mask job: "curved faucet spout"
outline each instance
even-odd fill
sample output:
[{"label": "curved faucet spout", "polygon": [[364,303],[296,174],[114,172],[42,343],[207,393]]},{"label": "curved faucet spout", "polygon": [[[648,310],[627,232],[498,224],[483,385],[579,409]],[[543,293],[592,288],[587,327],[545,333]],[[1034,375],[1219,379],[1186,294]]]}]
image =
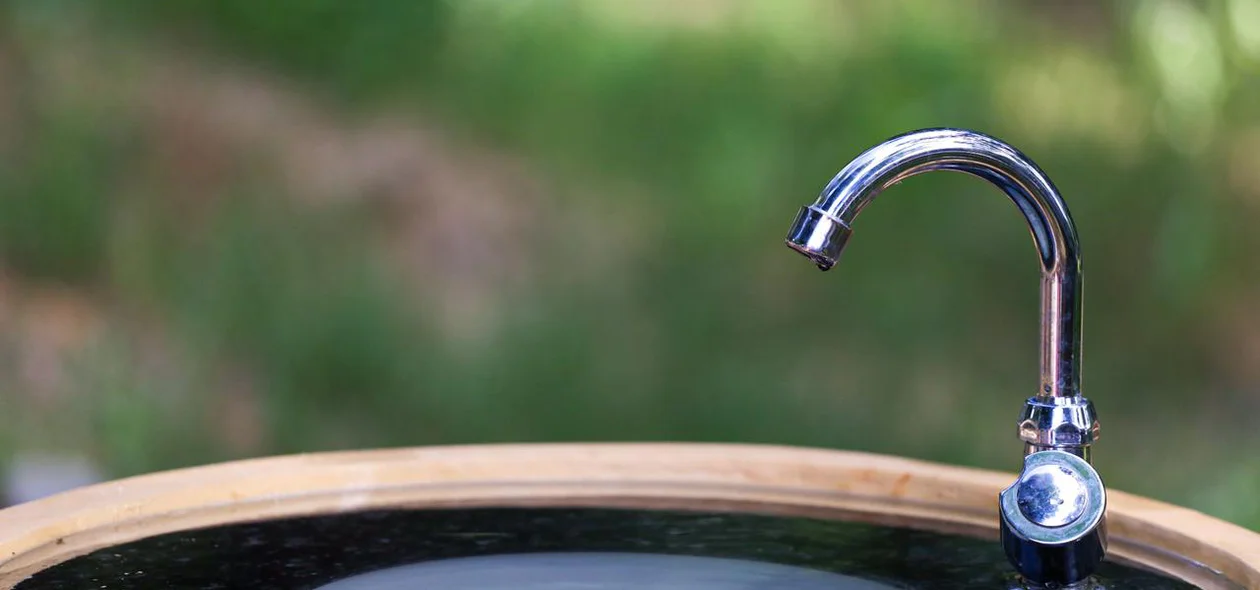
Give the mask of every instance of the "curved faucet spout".
[{"label": "curved faucet spout", "polygon": [[1041,259],[1042,276],[1041,307],[1041,383],[1036,397],[1050,405],[1080,396],[1081,304],[1080,250],[1075,227],[1063,199],[1048,177],[1028,158],[1008,144],[984,134],[958,129],[928,129],[897,136],[862,153],[831,180],[814,204],[801,210],[786,240],[788,246],[809,257],[824,271],[834,266],[850,234],[854,218],[880,192],[906,178],[934,170],[954,170],[978,176],[1001,188],[1021,211],[1028,224]]}]

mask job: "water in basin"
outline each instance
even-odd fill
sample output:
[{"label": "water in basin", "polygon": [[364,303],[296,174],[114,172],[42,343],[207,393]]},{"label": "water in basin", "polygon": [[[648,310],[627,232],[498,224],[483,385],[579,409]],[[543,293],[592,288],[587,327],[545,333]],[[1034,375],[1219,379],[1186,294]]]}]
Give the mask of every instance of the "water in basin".
[{"label": "water in basin", "polygon": [[421,588],[440,588],[444,590],[833,590],[889,590],[897,587],[860,578],[799,567],[735,559],[669,555],[618,553],[541,553],[458,558],[393,567],[351,577],[322,586],[318,590],[413,590]]}]

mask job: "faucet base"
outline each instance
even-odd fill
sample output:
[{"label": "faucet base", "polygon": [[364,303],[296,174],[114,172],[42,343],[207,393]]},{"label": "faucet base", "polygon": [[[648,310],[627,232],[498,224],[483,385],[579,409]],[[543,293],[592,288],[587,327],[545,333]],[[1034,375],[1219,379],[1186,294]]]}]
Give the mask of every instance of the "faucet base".
[{"label": "faucet base", "polygon": [[1025,457],[1024,468],[1018,480],[999,494],[1001,537],[1004,550],[1011,563],[1023,577],[1040,584],[1070,584],[1084,579],[1095,571],[1105,556],[1107,541],[1105,521],[1106,490],[1100,477],[1090,464],[1076,454],[1060,450],[1039,451]]},{"label": "faucet base", "polygon": [[1001,523],[1001,537],[1003,548],[1009,560],[1024,578],[1039,585],[1049,585],[1066,586],[1081,581],[1095,573],[1105,556],[1106,549],[1105,534],[1105,522],[1100,524],[1098,529],[1082,540],[1064,545],[1043,545],[1020,538],[1011,531],[1004,517]]}]

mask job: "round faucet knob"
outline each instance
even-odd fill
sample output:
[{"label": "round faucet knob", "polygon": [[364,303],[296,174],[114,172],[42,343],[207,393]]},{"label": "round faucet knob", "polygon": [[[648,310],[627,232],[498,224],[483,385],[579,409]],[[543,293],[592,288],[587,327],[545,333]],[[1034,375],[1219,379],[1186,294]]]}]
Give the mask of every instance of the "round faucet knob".
[{"label": "round faucet knob", "polygon": [[1048,450],[1033,453],[1025,457],[1024,469],[1017,481],[1000,494],[1001,536],[1006,555],[1025,578],[1037,583],[1071,584],[1084,579],[1094,572],[1105,555],[1107,541],[1104,518],[1106,503],[1105,489],[1099,475],[1087,461],[1072,453],[1059,450]]},{"label": "round faucet knob", "polygon": [[1025,471],[1017,484],[1016,498],[1019,511],[1032,522],[1043,527],[1061,527],[1072,523],[1079,519],[1086,509],[1089,496],[1086,484],[1076,472],[1064,466],[1047,464],[1042,464]]}]

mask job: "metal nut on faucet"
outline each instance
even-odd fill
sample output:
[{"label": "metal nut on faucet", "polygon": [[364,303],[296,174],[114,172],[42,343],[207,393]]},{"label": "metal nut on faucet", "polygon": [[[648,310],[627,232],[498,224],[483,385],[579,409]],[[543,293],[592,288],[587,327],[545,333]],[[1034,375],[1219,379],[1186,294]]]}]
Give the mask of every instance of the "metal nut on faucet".
[{"label": "metal nut on faucet", "polygon": [[1093,403],[1084,397],[1068,398],[1053,398],[1035,397],[1027,400],[1018,422],[1018,436],[1026,445],[1027,453],[1050,449],[1072,450],[1086,460],[1090,459],[1088,449],[1099,437],[1099,424]]}]

